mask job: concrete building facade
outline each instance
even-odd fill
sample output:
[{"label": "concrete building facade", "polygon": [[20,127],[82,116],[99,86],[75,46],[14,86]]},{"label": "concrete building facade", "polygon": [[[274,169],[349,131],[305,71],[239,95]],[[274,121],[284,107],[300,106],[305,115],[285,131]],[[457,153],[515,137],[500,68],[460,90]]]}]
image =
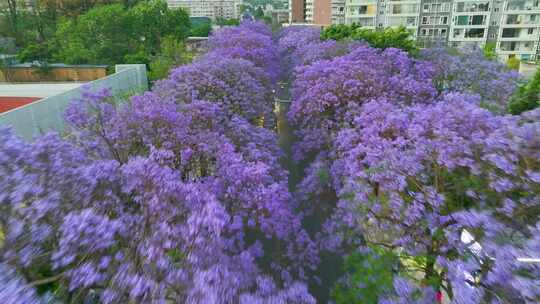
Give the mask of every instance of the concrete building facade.
[{"label": "concrete building facade", "polygon": [[[291,23],[310,23],[318,25],[326,25],[328,21],[334,24],[356,24],[368,29],[379,29],[389,27],[405,26],[413,35],[420,47],[442,46],[459,47],[477,46],[482,47],[487,43],[493,43],[496,47],[496,53],[502,62],[514,57],[524,61],[532,61],[540,59],[540,0],[291,0]],[[326,13],[330,5],[330,16]]]},{"label": "concrete building facade", "polygon": [[504,60],[514,57],[524,61],[533,60],[538,59],[538,52],[540,36],[540,1],[536,0],[509,0],[504,2],[502,9],[502,16],[499,28],[497,40],[496,51],[499,57]]},{"label": "concrete building facade", "polygon": [[239,7],[242,2],[237,0],[167,0],[168,6],[171,8],[184,8],[189,13],[190,17],[207,17],[214,20],[221,18],[226,19],[239,18]]},{"label": "concrete building facade", "polygon": [[383,10],[378,8],[379,4],[377,0],[345,0],[345,24],[357,24],[363,27],[370,29],[375,29],[378,24],[378,12]]},{"label": "concrete building facade", "polygon": [[346,0],[332,0],[331,3],[331,14],[332,12],[331,20],[332,24],[341,24],[345,23],[345,15],[346,17],[345,8],[346,3],[345,5]]},{"label": "concrete building facade", "polygon": [[420,11],[419,26],[417,36],[417,40],[420,47],[428,47],[442,45],[446,44],[450,30],[450,25],[452,4],[452,0],[424,0],[421,4]]},{"label": "concrete building facade", "polygon": [[290,12],[289,23],[302,23],[306,22],[306,1],[304,0],[289,0],[289,10]]}]

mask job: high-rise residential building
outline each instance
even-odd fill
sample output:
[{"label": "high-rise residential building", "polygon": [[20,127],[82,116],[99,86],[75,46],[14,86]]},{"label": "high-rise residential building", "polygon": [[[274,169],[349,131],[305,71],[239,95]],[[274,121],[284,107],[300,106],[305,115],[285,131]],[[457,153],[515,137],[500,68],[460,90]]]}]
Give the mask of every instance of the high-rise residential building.
[{"label": "high-rise residential building", "polygon": [[332,23],[332,0],[313,0],[313,18],[312,23],[318,25],[331,25]]},{"label": "high-rise residential building", "polygon": [[419,10],[421,2],[420,0],[387,0],[385,5],[383,1],[380,5],[382,10],[385,6],[384,15],[384,19],[379,17],[379,20],[384,20],[384,23],[379,22],[378,27],[394,27],[405,26],[415,37],[418,29],[419,21]]},{"label": "high-rise residential building", "polygon": [[369,28],[373,29],[377,26],[378,22],[378,0],[345,0],[345,24],[356,24],[369,29]]},{"label": "high-rise residential building", "polygon": [[305,19],[306,23],[314,23],[313,20],[315,1],[316,0],[305,0],[304,3],[304,9]]},{"label": "high-rise residential building", "polygon": [[182,8],[186,9],[191,17],[207,17],[213,20],[221,18],[225,19],[238,18],[239,16],[239,7],[242,2],[238,0],[167,0],[168,6],[171,8]]},{"label": "high-rise residential building", "polygon": [[289,0],[289,9],[290,13],[289,22],[292,23],[302,23],[306,22],[306,7],[305,9],[306,1],[304,0]]},{"label": "high-rise residential building", "polygon": [[502,60],[506,60],[511,57],[515,57],[521,60],[537,60],[540,36],[540,1],[536,0],[508,0],[503,3],[502,16],[498,33],[496,51],[498,55]]},{"label": "high-rise residential building", "polygon": [[[301,23],[303,22],[316,25],[323,26],[327,26],[333,24],[332,13],[333,13],[332,6],[332,0],[303,0],[303,6],[304,18],[302,22],[299,17],[300,13],[300,3],[298,3],[298,9],[294,10],[295,0],[292,0],[293,9],[292,10],[293,23]],[[298,16],[295,21],[294,16]]]},{"label": "high-rise residential building", "polygon": [[417,36],[417,40],[420,47],[429,47],[433,46],[444,45],[448,39],[448,34],[450,30],[450,25],[452,4],[452,0],[423,0],[420,9],[419,26]]},{"label": "high-rise residential building", "polygon": [[450,34],[448,40],[450,46],[455,47],[478,46],[482,47],[487,41],[491,15],[491,11],[493,7],[493,0],[457,0],[453,2],[452,17],[450,28]]},{"label": "high-rise residential building", "polygon": [[345,23],[345,4],[346,0],[332,0],[331,5],[331,11],[332,15],[331,16],[331,20],[332,24],[341,24]]},{"label": "high-rise residential building", "polygon": [[[292,9],[292,15],[303,13],[304,19],[293,18],[292,22],[303,22],[324,25],[330,22],[334,24],[356,24],[368,29],[379,29],[389,27],[405,26],[413,35],[420,47],[440,46],[461,47],[475,46],[482,47],[489,43],[494,45],[498,57],[502,62],[514,57],[524,61],[532,61],[540,59],[540,0],[291,0],[292,6],[297,4],[298,9]],[[330,17],[327,12],[330,5]]]}]

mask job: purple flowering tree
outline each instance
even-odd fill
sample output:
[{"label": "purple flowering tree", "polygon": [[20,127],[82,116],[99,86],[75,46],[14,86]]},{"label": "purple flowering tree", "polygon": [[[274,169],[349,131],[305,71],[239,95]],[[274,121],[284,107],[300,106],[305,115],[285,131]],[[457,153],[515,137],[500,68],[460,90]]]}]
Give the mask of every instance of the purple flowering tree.
[{"label": "purple flowering tree", "polygon": [[[269,101],[264,98],[247,101],[249,94],[262,93],[267,98],[271,70],[255,68],[251,62],[232,57],[221,64],[212,57],[230,47],[217,43],[238,39],[234,49],[272,54],[274,50],[270,43],[242,45],[242,34],[257,36],[263,43],[268,35],[260,25],[243,25],[237,30],[224,30],[213,36],[213,54],[193,64],[202,72],[187,81],[174,73],[153,92],[148,92],[120,104],[107,90],[86,93],[80,101],[72,104],[65,115],[70,131],[65,139],[53,134],[37,138],[34,143],[25,143],[7,130],[1,130],[0,161],[0,229],[5,236],[0,251],[3,262],[16,269],[32,286],[54,290],[56,299],[78,302],[97,300],[104,303],[140,302],[149,303],[254,303],[315,303],[303,282],[309,269],[317,262],[317,250],[301,224],[301,217],[294,212],[294,204],[287,187],[286,173],[277,162],[282,153],[277,146],[277,137],[272,131],[258,126],[255,119],[268,114]],[[196,84],[196,78],[213,77],[208,86]],[[221,85],[214,95],[209,89],[216,84]],[[16,301],[14,292],[8,299]]]},{"label": "purple flowering tree", "polygon": [[485,107],[496,112],[505,112],[509,103],[509,99],[517,88],[520,80],[519,75],[516,71],[509,70],[505,65],[493,60],[487,59],[479,48],[454,51],[438,48],[424,49],[420,55],[421,58],[433,63],[436,70],[436,74],[434,78],[438,90],[442,92],[459,92],[479,95]]},{"label": "purple flowering tree", "polygon": [[387,98],[401,104],[426,103],[431,102],[437,93],[431,82],[433,69],[426,63],[412,59],[404,52],[397,49],[387,49],[382,51],[363,45],[359,45],[346,55],[330,60],[324,60],[318,61],[311,65],[297,68],[292,93],[293,103],[288,114],[289,119],[298,130],[297,135],[301,139],[295,149],[295,159],[305,158],[309,152],[328,149],[332,138],[342,127],[348,123],[361,104],[373,98]]},{"label": "purple flowering tree", "polygon": [[[293,88],[293,99],[289,119],[297,129],[296,159],[308,163],[303,181],[298,185],[296,195],[304,211],[326,221],[319,239],[323,249],[342,255],[358,252],[388,252],[398,256],[399,264],[389,273],[394,273],[393,288],[381,288],[377,296],[381,303],[434,303],[437,292],[442,292],[455,303],[492,303],[524,301],[531,304],[537,301],[540,290],[535,284],[539,269],[536,264],[521,263],[517,257],[535,257],[537,212],[539,187],[539,156],[531,150],[539,144],[538,113],[532,111],[521,117],[499,117],[478,106],[483,105],[495,110],[503,108],[516,83],[516,75],[494,62],[488,62],[472,53],[465,59],[454,55],[448,68],[440,58],[426,51],[423,58],[429,61],[417,61],[396,50],[381,52],[362,45],[352,45],[348,54],[329,60],[313,61],[302,67],[302,57],[296,59]],[[343,285],[357,290],[368,287],[350,272],[341,279]],[[302,47],[289,41],[286,31],[282,36],[284,54],[302,54]],[[462,76],[471,67],[476,76]],[[305,53],[306,58],[319,56]]]},{"label": "purple flowering tree", "polygon": [[264,26],[249,22],[243,23],[237,27],[228,27],[221,29],[210,36],[208,42],[210,51],[216,52],[217,51],[220,57],[227,57],[244,59],[252,62],[256,67],[263,68],[268,74],[272,81],[277,81],[280,75],[277,48],[275,48],[271,34],[266,30],[262,30]]},{"label": "purple flowering tree", "polygon": [[263,69],[256,67],[249,61],[242,59],[222,58],[219,51],[208,54],[201,59],[190,65],[181,66],[171,71],[170,77],[157,82],[152,90],[164,98],[170,99],[178,103],[188,103],[198,99],[217,103],[232,115],[239,115],[254,124],[263,122],[269,127],[273,125],[273,99],[272,90],[273,86],[267,74]]},{"label": "purple flowering tree", "polygon": [[[372,246],[380,246],[393,251],[398,250],[406,270],[415,269],[418,287],[425,285],[445,292],[455,303],[477,303],[496,300],[514,302],[516,297],[532,303],[538,300],[540,290],[527,275],[538,273],[538,266],[520,263],[517,258],[536,256],[524,240],[532,237],[539,214],[535,211],[538,206],[540,159],[529,152],[539,142],[540,125],[525,118],[498,117],[466,100],[466,96],[452,94],[432,105],[418,105],[404,108],[384,100],[366,103],[354,120],[353,128],[342,130],[335,139],[336,150],[332,156],[331,175],[339,197],[333,221],[328,223],[329,235],[328,245],[333,246],[342,242],[360,244],[353,236],[361,236],[361,241]],[[464,230],[473,235],[473,240],[463,241]]]}]

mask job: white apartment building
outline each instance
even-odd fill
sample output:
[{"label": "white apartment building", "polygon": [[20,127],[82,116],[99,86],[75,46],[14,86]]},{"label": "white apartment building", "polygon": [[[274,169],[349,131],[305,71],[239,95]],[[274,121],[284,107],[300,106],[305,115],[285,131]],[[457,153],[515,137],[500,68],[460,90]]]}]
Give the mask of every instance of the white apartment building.
[{"label": "white apartment building", "polygon": [[[447,45],[451,47],[483,46],[488,42],[496,44],[496,53],[501,61],[505,61],[509,58],[514,57],[524,61],[540,59],[540,0],[344,0],[344,18],[340,18],[338,0],[333,0],[332,23],[357,24],[365,28],[372,29],[388,27],[404,26],[411,31],[421,47],[427,47],[435,45]],[[312,6],[306,6],[306,13],[308,7],[312,10]],[[314,15],[312,11],[308,15]]]},{"label": "white apartment building", "polygon": [[182,8],[186,9],[191,17],[207,17],[213,20],[220,18],[226,19],[239,18],[239,6],[243,2],[236,0],[167,0],[168,6],[171,8]]},{"label": "white apartment building", "polygon": [[418,43],[422,47],[436,46],[446,44],[450,27],[452,4],[452,0],[424,0],[422,2],[420,16],[420,23],[417,38]]},{"label": "white apartment building", "polygon": [[345,15],[346,17],[345,10],[345,4],[346,0],[332,0],[331,3],[331,7],[332,13],[331,17],[332,19],[332,24],[344,24],[345,22]]},{"label": "white apartment building", "polygon": [[[380,4],[381,8],[380,12],[384,11],[384,13],[380,13],[379,23],[379,27],[394,27],[405,26],[416,37],[418,30],[419,21],[420,13],[419,15],[421,2],[420,0],[389,0]],[[384,20],[385,21],[381,24],[380,20]]]},{"label": "white apartment building", "polygon": [[345,0],[345,24],[357,24],[365,28],[375,29],[378,24],[378,0]]},{"label": "white apartment building", "polygon": [[487,42],[490,22],[491,12],[493,5],[492,0],[459,0],[453,2],[452,16],[448,41],[451,47],[463,47],[475,45],[481,47]]},{"label": "white apartment building", "polygon": [[502,60],[506,60],[512,56],[525,61],[537,59],[540,36],[540,1],[536,0],[506,0],[504,4],[501,22],[498,33],[496,51],[498,55]]}]

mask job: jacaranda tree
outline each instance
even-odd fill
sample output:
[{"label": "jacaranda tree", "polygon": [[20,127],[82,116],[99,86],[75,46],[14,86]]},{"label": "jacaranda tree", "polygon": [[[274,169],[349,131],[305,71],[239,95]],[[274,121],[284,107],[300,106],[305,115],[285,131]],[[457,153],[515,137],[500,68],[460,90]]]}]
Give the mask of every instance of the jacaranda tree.
[{"label": "jacaranda tree", "polygon": [[[39,138],[33,143],[23,142],[6,129],[2,131],[0,154],[1,229],[3,233],[2,262],[23,276],[24,282],[9,278],[9,301],[17,301],[22,289],[28,291],[25,296],[38,301],[32,290],[50,293],[55,300],[76,303],[90,301],[109,303],[185,303],[315,303],[304,283],[307,271],[317,263],[317,249],[301,225],[301,217],[295,213],[293,200],[287,189],[286,173],[279,165],[280,151],[277,146],[277,137],[270,129],[261,127],[257,118],[265,119],[269,113],[272,65],[272,57],[246,59],[232,55],[219,66],[214,56],[210,55],[194,64],[200,72],[189,80],[178,78],[185,71],[180,67],[153,92],[148,92],[122,103],[112,97],[108,91],[89,92],[67,109],[65,117],[70,130],[66,138],[52,134]],[[230,47],[237,54],[274,54],[275,50],[267,33],[257,24],[240,26],[242,34],[259,38],[264,44],[239,44],[221,49],[216,41],[229,41],[243,36],[238,32],[225,30],[214,34],[212,52],[230,54]],[[250,104],[247,98],[258,91],[264,94]],[[207,86],[196,81],[209,77]],[[217,87],[215,95],[209,91],[212,87]]]},{"label": "jacaranda tree", "polygon": [[[536,284],[539,273],[538,264],[521,262],[536,256],[540,182],[540,156],[536,151],[540,141],[539,112],[528,112],[520,116],[500,116],[483,108],[502,112],[517,82],[517,75],[498,64],[471,53],[454,55],[428,50],[423,53],[425,61],[412,59],[406,54],[390,48],[382,52],[363,45],[352,45],[346,55],[332,59],[297,65],[293,76],[293,101],[289,114],[298,138],[295,157],[308,163],[303,181],[297,187],[296,197],[307,214],[312,213],[325,222],[317,238],[323,250],[345,257],[345,274],[337,283],[333,295],[338,303],[433,303],[444,294],[453,303],[534,303],[539,300],[540,290]],[[289,56],[298,51],[299,46],[282,51]]]},{"label": "jacaranda tree", "polygon": [[[331,294],[335,303],[435,303],[443,298],[455,304],[490,303],[540,303],[540,266],[535,261],[540,250],[540,109],[514,116],[501,114],[516,83],[516,75],[497,64],[474,55],[426,52],[420,60],[397,48],[374,48],[363,42],[321,41],[319,29],[290,26],[275,37],[264,24],[249,22],[214,32],[209,39],[209,52],[191,64],[174,69],[150,91],[125,100],[112,96],[109,90],[87,91],[65,111],[66,133],[49,133],[27,143],[7,129],[0,129],[0,303],[325,303]],[[294,157],[305,170],[298,185],[281,164],[290,162],[279,146],[273,100],[278,80],[292,83],[292,103],[287,117],[295,132]]]}]

